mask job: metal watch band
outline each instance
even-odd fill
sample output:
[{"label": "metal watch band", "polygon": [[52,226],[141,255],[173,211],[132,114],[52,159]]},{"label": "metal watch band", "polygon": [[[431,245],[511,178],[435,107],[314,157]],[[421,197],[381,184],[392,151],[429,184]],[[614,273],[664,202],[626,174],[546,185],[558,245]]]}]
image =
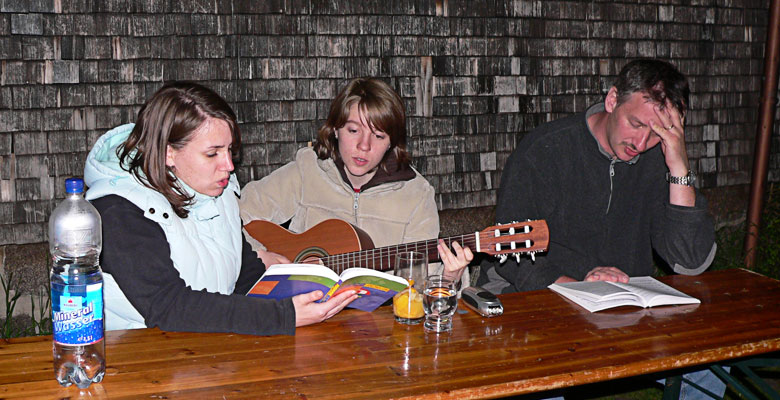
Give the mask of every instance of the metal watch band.
[{"label": "metal watch band", "polygon": [[696,179],[696,175],[690,169],[687,175],[682,177],[672,176],[668,171],[666,174],[666,181],[672,184],[675,184],[687,186],[693,186]]}]

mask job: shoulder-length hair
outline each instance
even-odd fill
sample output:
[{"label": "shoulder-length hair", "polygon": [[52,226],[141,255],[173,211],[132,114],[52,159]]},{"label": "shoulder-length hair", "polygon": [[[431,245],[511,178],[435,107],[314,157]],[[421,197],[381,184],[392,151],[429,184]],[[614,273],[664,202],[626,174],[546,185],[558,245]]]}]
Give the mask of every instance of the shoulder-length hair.
[{"label": "shoulder-length hair", "polygon": [[406,133],[404,105],[399,95],[387,84],[381,80],[370,78],[358,78],[350,81],[339,93],[331,104],[329,113],[325,122],[319,130],[314,149],[320,159],[331,158],[335,160],[339,159],[338,141],[335,136],[336,130],[344,126],[348,120],[350,109],[353,105],[357,105],[370,127],[388,134],[390,141],[390,146],[379,165],[383,170],[387,171],[386,162],[392,151],[396,157],[398,170],[408,167],[411,160],[406,148]]},{"label": "shoulder-length hair", "polygon": [[225,121],[229,126],[232,136],[231,150],[237,155],[240,144],[240,133],[235,114],[226,101],[209,88],[192,82],[172,82],[161,87],[140,109],[135,126],[124,143],[117,148],[120,166],[138,179],[142,184],[163,194],[179,217],[186,218],[188,214],[186,207],[192,204],[193,196],[189,195],[171,169],[165,165],[168,146],[178,151],[190,142],[198,128],[210,117]]}]

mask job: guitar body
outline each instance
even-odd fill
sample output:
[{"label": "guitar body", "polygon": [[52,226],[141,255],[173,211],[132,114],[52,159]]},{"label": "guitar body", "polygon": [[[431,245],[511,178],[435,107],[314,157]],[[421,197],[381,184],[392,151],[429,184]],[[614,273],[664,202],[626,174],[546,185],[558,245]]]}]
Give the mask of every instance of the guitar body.
[{"label": "guitar body", "polygon": [[360,229],[344,221],[336,219],[328,219],[300,234],[294,233],[271,222],[260,220],[253,221],[244,226],[249,235],[260,242],[270,251],[283,255],[295,263],[309,262],[310,263],[330,255],[354,252],[375,248],[368,234]]}]

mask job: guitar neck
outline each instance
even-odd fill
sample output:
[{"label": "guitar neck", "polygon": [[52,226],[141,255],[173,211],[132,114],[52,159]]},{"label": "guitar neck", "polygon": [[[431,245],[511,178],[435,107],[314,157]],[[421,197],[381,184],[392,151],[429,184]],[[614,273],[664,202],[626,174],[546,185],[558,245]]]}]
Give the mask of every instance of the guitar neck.
[{"label": "guitar neck", "polygon": [[[331,269],[340,274],[344,270],[351,267],[362,267],[380,271],[389,271],[394,269],[396,254],[412,251],[423,253],[428,263],[434,262],[440,260],[437,247],[439,239],[428,240],[354,252],[332,255],[320,258],[322,262]],[[475,232],[470,234],[453,236],[445,238],[441,238],[447,246],[451,246],[452,242],[456,241],[462,245],[475,249],[477,241]]]}]

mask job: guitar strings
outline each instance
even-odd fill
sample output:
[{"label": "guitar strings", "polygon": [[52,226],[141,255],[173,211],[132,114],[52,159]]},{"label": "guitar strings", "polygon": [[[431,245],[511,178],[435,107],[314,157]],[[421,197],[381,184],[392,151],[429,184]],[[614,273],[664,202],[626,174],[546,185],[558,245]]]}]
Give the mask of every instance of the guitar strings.
[{"label": "guitar strings", "polygon": [[[327,256],[322,258],[322,262],[337,273],[341,273],[345,269],[356,266],[382,271],[386,271],[394,269],[395,259],[396,255],[401,252],[415,251],[424,253],[428,262],[439,260],[437,247],[439,239],[432,239],[426,241],[411,243],[353,252]],[[457,236],[442,239],[450,247],[453,241],[457,240],[464,246],[474,247],[476,243],[475,233]],[[436,255],[432,260],[431,255]]]}]

